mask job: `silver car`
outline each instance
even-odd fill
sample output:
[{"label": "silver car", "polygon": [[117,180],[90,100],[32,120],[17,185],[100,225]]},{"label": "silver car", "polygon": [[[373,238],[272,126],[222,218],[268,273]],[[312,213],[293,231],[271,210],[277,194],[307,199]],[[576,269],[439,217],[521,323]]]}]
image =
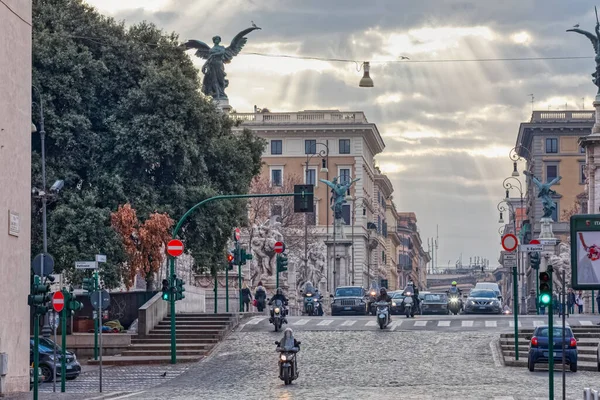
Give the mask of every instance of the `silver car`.
[{"label": "silver car", "polygon": [[485,313],[502,314],[502,305],[496,294],[493,290],[486,290],[472,289],[465,303],[464,310],[464,314],[475,313]]}]

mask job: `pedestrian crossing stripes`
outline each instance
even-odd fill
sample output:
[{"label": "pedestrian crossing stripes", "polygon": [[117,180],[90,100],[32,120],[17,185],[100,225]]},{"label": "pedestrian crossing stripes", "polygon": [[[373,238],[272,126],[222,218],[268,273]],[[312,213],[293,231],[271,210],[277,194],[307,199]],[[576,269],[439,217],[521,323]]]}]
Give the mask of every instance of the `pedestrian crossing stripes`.
[{"label": "pedestrian crossing stripes", "polygon": [[583,326],[590,326],[594,324],[590,321],[586,321],[588,320],[584,321],[580,321],[580,324]]},{"label": "pedestrian crossing stripes", "polygon": [[533,326],[536,327],[545,325],[547,324],[543,321],[533,321]]},{"label": "pedestrian crossing stripes", "polygon": [[428,321],[424,320],[418,320],[414,321],[414,326],[424,326],[422,327],[426,326]]},{"label": "pedestrian crossing stripes", "polygon": [[256,325],[263,320],[267,318],[265,317],[255,317],[246,323],[249,325]]},{"label": "pedestrian crossing stripes", "polygon": [[452,321],[439,321],[438,324],[438,326],[443,327],[449,327],[451,322]]},{"label": "pedestrian crossing stripes", "polygon": [[[515,324],[514,326],[514,321],[510,321],[509,323],[509,327],[514,328]],[[518,327],[522,327],[522,324],[520,320],[518,323]]]},{"label": "pedestrian crossing stripes", "polygon": [[340,325],[342,326],[351,326],[356,323],[356,320],[350,320],[346,321],[343,321],[345,322]]},{"label": "pedestrian crossing stripes", "polygon": [[301,319],[293,323],[293,325],[303,325],[307,324],[310,320],[311,319]]},{"label": "pedestrian crossing stripes", "polygon": [[324,326],[329,325],[335,320],[324,320],[317,324],[320,326]]},{"label": "pedestrian crossing stripes", "polygon": [[485,326],[488,327],[497,327],[497,321],[485,321]]},{"label": "pedestrian crossing stripes", "polygon": [[369,321],[364,325],[367,326],[377,326],[377,322],[375,321]]},{"label": "pedestrian crossing stripes", "polygon": [[461,325],[464,327],[473,327],[474,321],[472,320],[465,320],[464,322],[463,320]]}]

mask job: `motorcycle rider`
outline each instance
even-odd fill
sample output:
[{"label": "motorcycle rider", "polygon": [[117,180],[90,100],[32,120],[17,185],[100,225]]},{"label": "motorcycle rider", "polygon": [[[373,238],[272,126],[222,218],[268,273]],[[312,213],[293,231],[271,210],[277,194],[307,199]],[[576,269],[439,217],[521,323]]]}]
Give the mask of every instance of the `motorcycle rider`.
[{"label": "motorcycle rider", "polygon": [[372,281],[374,282],[371,282],[371,286],[368,292],[367,308],[369,313],[374,315],[375,311],[373,307],[373,303],[377,301],[376,299],[378,295],[379,290],[378,289],[378,285],[376,281]]},{"label": "motorcycle rider", "polygon": [[304,291],[302,293],[305,298],[309,292],[314,299],[319,300],[318,305],[318,315],[321,316],[323,315],[323,310],[320,301],[322,299],[322,295],[321,295],[316,287],[315,288],[309,280],[305,285]]},{"label": "motorcycle rider", "polygon": [[[286,324],[287,323],[287,319],[286,318],[287,314],[287,310],[288,300],[283,293],[283,291],[280,287],[276,289],[276,294],[269,300],[268,305],[272,305],[272,303],[276,300],[280,300],[283,304],[283,308],[282,312],[283,320]],[[273,322],[274,312],[273,308],[272,310],[271,308],[270,315],[271,315],[270,320],[271,324]]]},{"label": "motorcycle rider", "polygon": [[412,297],[415,309],[416,310],[420,310],[420,300],[418,295],[419,293],[418,289],[411,279],[409,280],[403,292],[404,296],[407,293],[411,293],[411,297]]},{"label": "motorcycle rider", "polygon": [[263,311],[265,307],[265,301],[267,297],[265,287],[264,289],[262,281],[259,281],[255,292],[255,296],[254,297],[257,302],[257,308],[259,312]]},{"label": "motorcycle rider", "polygon": [[281,341],[277,342],[277,351],[287,351],[300,352],[300,346],[301,342],[296,340],[293,335],[293,332],[291,328],[285,328],[284,335]]},{"label": "motorcycle rider", "polygon": [[451,283],[451,287],[448,291],[449,297],[458,297],[459,302],[461,310],[463,308],[462,297],[462,291],[457,287],[457,283],[458,282],[454,281]]},{"label": "motorcycle rider", "polygon": [[[385,302],[389,304],[392,302],[392,298],[388,295],[386,289],[383,287],[381,287],[379,293],[379,294],[375,301],[378,302]],[[391,312],[388,312],[389,319],[391,322]]]}]

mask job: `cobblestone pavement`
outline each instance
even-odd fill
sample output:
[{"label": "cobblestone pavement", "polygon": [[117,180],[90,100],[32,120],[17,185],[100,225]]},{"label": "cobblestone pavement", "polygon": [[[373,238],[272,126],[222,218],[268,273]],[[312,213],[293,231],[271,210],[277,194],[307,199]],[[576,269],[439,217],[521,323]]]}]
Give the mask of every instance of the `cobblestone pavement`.
[{"label": "cobblestone pavement", "polygon": [[[537,398],[547,398],[548,374],[543,372],[531,373],[524,369],[501,366],[494,343],[498,334],[483,332],[382,331],[375,329],[369,331],[315,331],[297,332],[297,338],[302,341],[302,350],[299,355],[300,378],[291,386],[285,387],[277,375],[277,357],[274,343],[282,334],[271,332],[238,332],[233,334],[209,357],[178,377],[160,386],[127,398],[150,400],[166,399],[181,400],[206,398],[215,399],[428,399],[502,399],[533,400]],[[600,374],[592,372],[567,373],[567,399],[581,400],[583,387],[600,387]],[[556,394],[560,393],[560,374],[556,374]]]},{"label": "cobblestone pavement", "polygon": [[[508,315],[493,315],[419,316],[408,318],[404,316],[394,315],[389,330],[421,330],[462,331],[509,331],[515,328],[513,316]],[[288,317],[288,326],[298,331],[323,330],[321,331],[338,330],[352,331],[361,330],[371,331],[378,324],[374,316],[351,316],[295,317]],[[271,329],[267,316],[255,316],[242,323],[239,329],[246,331],[265,331]],[[519,316],[518,326],[522,328],[531,328],[547,324],[547,316]],[[570,317],[567,321],[567,325],[576,326],[596,326],[600,321],[600,317],[588,315]],[[558,326],[563,324],[556,315],[555,322]]]}]

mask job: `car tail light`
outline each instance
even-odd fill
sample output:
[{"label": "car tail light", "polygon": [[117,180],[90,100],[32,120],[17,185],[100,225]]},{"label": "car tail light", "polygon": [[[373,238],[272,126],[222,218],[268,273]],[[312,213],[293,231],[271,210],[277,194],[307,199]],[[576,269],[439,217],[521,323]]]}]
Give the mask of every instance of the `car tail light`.
[{"label": "car tail light", "polygon": [[531,342],[531,346],[533,347],[537,347],[538,345],[538,341],[537,337],[533,336],[535,337],[532,337]]},{"label": "car tail light", "polygon": [[570,341],[570,347],[575,348],[577,347],[577,342],[575,338],[571,338]]}]

